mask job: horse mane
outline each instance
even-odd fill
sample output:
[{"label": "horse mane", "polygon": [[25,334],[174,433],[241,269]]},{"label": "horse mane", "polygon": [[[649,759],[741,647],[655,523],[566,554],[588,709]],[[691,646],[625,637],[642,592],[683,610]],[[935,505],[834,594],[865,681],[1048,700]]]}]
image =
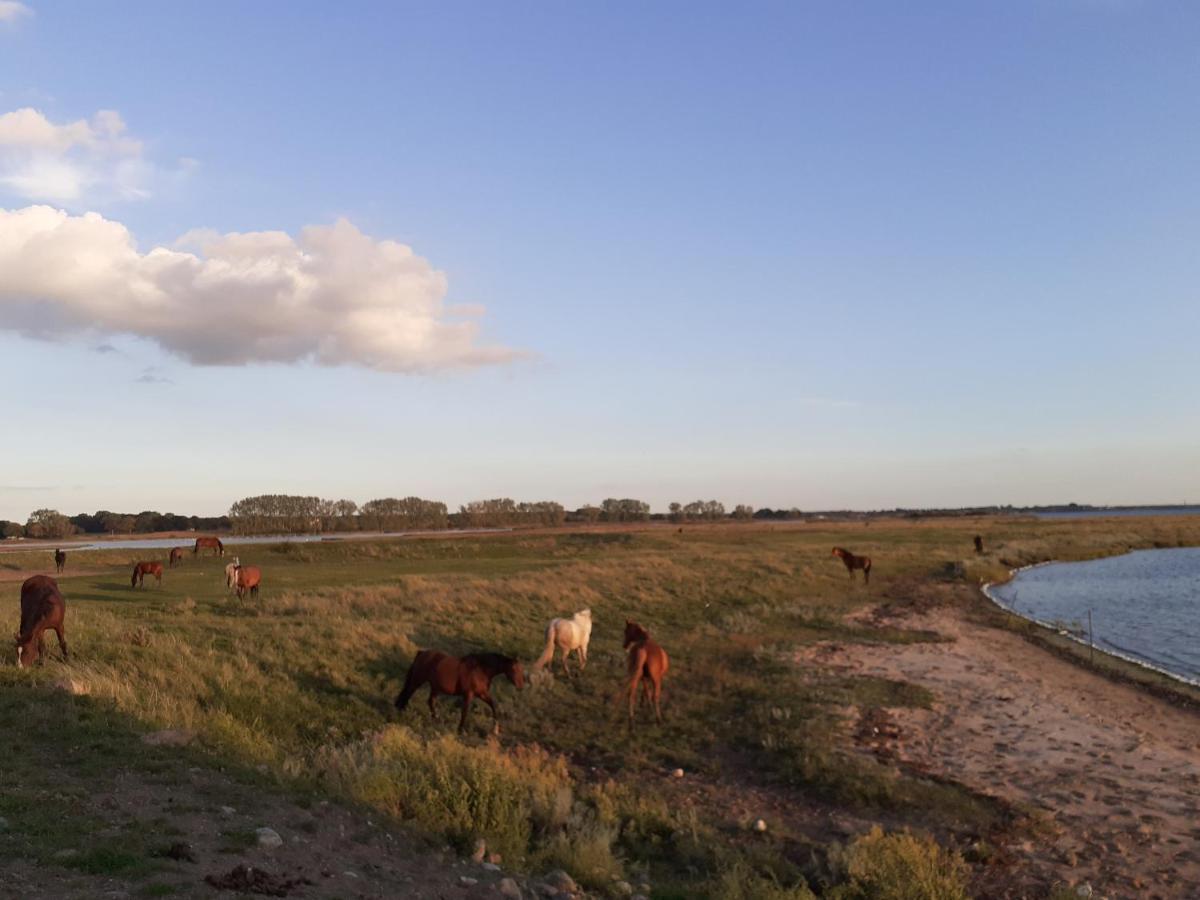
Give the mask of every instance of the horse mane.
[{"label": "horse mane", "polygon": [[487,653],[475,653],[466,655],[460,658],[465,661],[469,661],[488,666],[494,666],[502,669],[510,667],[517,662],[516,658],[506,656],[502,654],[486,652]]}]

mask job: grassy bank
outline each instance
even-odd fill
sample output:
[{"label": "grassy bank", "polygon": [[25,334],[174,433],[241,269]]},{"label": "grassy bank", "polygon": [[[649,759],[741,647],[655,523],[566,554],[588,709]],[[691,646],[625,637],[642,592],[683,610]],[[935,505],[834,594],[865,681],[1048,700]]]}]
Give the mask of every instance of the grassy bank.
[{"label": "grassy bank", "polygon": [[[956,881],[956,862],[927,843],[867,835],[872,825],[933,835],[946,847],[968,851],[1011,831],[1022,815],[953,783],[927,780],[855,751],[849,734],[855,710],[930,704],[934,698],[917,686],[796,666],[793,657],[805,644],[925,641],[935,636],[853,615],[870,607],[925,608],[954,603],[997,617],[981,606],[976,587],[1030,561],[1091,558],[1140,547],[1200,544],[1200,521],[1185,518],[1059,522],[1024,520],[877,522],[868,526],[728,526],[537,533],[443,539],[241,547],[241,560],[264,570],[262,598],[240,604],[223,590],[223,560],[191,558],[165,575],[162,586],[130,590],[128,565],[140,551],[73,552],[62,586],[68,601],[68,634],[75,660],[29,672],[0,668],[3,713],[14,721],[64,677],[87,696],[87,717],[54,720],[58,740],[103,751],[103,722],[114,716],[136,728],[180,728],[195,732],[208,759],[257,771],[300,792],[330,792],[467,850],[482,836],[508,866],[532,871],[561,866],[595,889],[606,891],[616,877],[648,878],[660,896],[803,896],[807,889],[865,897],[875,864]],[[468,736],[456,738],[450,700],[437,724],[418,701],[399,719],[390,705],[413,652],[427,646],[457,653],[491,649],[533,660],[541,651],[548,618],[591,607],[595,624],[588,669],[581,677],[544,679],[520,694],[498,681],[505,733],[500,743],[488,739],[486,708],[476,710]],[[621,628],[626,617],[639,619],[671,653],[663,724],[628,732],[614,698],[622,681]],[[875,558],[872,584],[852,583],[828,550],[836,543]],[[6,554],[0,566],[47,569],[43,554]],[[3,584],[9,618],[16,620],[16,583]],[[970,545],[972,534],[983,533],[988,553],[976,557]],[[49,720],[23,737],[34,751]],[[0,759],[0,774],[11,782],[15,761]],[[27,813],[19,805],[4,813],[20,825]],[[770,822],[765,834],[750,827],[759,816]]]}]

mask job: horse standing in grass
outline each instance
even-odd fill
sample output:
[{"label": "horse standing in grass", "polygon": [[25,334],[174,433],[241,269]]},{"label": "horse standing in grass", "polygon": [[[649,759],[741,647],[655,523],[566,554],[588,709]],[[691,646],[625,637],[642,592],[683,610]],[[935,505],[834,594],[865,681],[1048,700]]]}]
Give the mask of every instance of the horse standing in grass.
[{"label": "horse standing in grass", "polygon": [[209,536],[196,538],[193,550],[193,555],[197,555],[202,549],[212,549],[217,556],[224,556],[224,547],[220,539],[216,537]]},{"label": "horse standing in grass", "polygon": [[855,570],[862,570],[864,574],[864,583],[868,585],[872,562],[868,556],[857,556],[840,547],[835,547],[832,551],[833,556],[841,558],[848,572],[849,577],[853,580]]},{"label": "horse standing in grass", "polygon": [[174,547],[170,549],[169,560],[169,567],[174,567],[183,562],[183,558],[184,552],[182,547]]},{"label": "horse standing in grass", "polygon": [[238,566],[235,571],[236,585],[236,590],[239,601],[243,598],[248,591],[253,599],[258,597],[261,580],[261,572],[258,567],[248,566]]},{"label": "horse standing in grass", "polygon": [[140,586],[144,586],[144,576],[151,575],[155,577],[158,585],[161,585],[163,570],[163,565],[159,562],[155,562],[142,561],[134,564],[131,580],[131,588],[135,588]]},{"label": "horse standing in grass", "polygon": [[975,552],[978,554],[982,554],[984,551],[983,538],[979,535],[974,535],[974,542]]},{"label": "horse standing in grass", "polygon": [[60,549],[56,549],[54,555],[55,564],[57,573],[61,573],[65,571],[66,553]]},{"label": "horse standing in grass", "polygon": [[237,579],[237,570],[240,566],[240,557],[234,557],[233,561],[225,567],[226,582],[226,586],[228,590],[232,591],[236,589]]},{"label": "horse standing in grass", "polygon": [[657,722],[661,723],[661,703],[662,683],[669,666],[669,659],[665,650],[651,638],[645,628],[633,621],[627,619],[624,637],[624,646],[627,652],[627,671],[629,679],[626,690],[628,698],[629,724],[633,727],[638,686],[642,686],[642,702],[652,702]]},{"label": "horse standing in grass", "polygon": [[45,655],[44,636],[46,629],[55,631],[64,660],[69,658],[64,632],[65,602],[54,579],[43,575],[37,575],[26,580],[21,587],[21,618],[20,629],[15,638],[17,663],[18,667],[42,661]]},{"label": "horse standing in grass", "polygon": [[430,690],[428,703],[433,719],[437,719],[435,700],[441,694],[463,696],[459,732],[465,731],[471,703],[477,697],[490,706],[494,719],[494,733],[500,734],[500,723],[496,704],[490,693],[490,682],[498,675],[504,674],[517,689],[525,687],[525,679],[521,663],[515,659],[494,653],[472,654],[459,658],[435,650],[421,650],[416,655],[408,671],[402,691],[395,700],[395,707],[401,712],[405,709],[414,693],[428,683]]},{"label": "horse standing in grass", "polygon": [[588,647],[592,625],[591,609],[584,609],[568,619],[553,618],[546,629],[546,647],[540,658],[535,662],[534,667],[539,670],[552,661],[556,647],[562,650],[562,666],[565,674],[569,676],[568,658],[571,652],[577,652],[579,659],[579,666],[581,671],[586,667]]}]

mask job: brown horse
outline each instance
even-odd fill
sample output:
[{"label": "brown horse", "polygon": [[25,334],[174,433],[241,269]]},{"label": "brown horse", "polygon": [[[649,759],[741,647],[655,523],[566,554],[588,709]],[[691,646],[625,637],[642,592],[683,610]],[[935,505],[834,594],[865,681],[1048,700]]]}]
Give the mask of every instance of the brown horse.
[{"label": "brown horse", "polygon": [[184,553],[183,547],[174,547],[170,549],[169,558],[169,566],[173,568],[178,564],[182,564]]},{"label": "brown horse", "polygon": [[131,580],[131,588],[135,588],[139,586],[144,586],[144,579],[146,575],[151,575],[155,577],[160,586],[164,569],[160,562],[155,562],[141,561],[134,564]]},{"label": "brown horse", "polygon": [[669,665],[669,659],[665,650],[650,637],[645,628],[627,619],[624,637],[624,646],[627,652],[627,673],[629,677],[627,689],[630,728],[633,724],[638,685],[642,684],[642,702],[653,702],[656,720],[661,723],[661,702],[662,682]]},{"label": "brown horse", "polygon": [[834,547],[831,554],[836,557],[840,557],[846,567],[850,578],[853,580],[853,574],[856,569],[861,569],[864,574],[864,583],[869,584],[869,579],[872,563],[870,558],[866,556],[858,556],[853,554],[841,547]]},{"label": "brown horse", "polygon": [[984,551],[983,538],[979,535],[974,535],[974,542],[975,552],[978,554],[982,554]]},{"label": "brown horse", "polygon": [[21,589],[21,620],[20,629],[15,638],[18,668],[36,662],[41,663],[45,655],[44,634],[45,630],[55,630],[64,660],[69,658],[64,632],[65,602],[60,593],[56,581],[48,576],[38,575],[25,580]]},{"label": "brown horse", "polygon": [[243,599],[245,593],[249,592],[252,598],[257,598],[261,581],[261,572],[258,567],[248,566],[238,566],[235,570],[236,588],[238,599]]},{"label": "brown horse", "polygon": [[66,558],[66,553],[60,549],[56,549],[54,555],[55,564],[57,573],[62,573],[65,569]]},{"label": "brown horse", "polygon": [[525,679],[521,663],[515,659],[494,653],[471,654],[460,658],[432,650],[421,650],[416,655],[408,671],[402,691],[394,702],[399,712],[405,709],[414,693],[426,683],[430,688],[428,704],[433,718],[437,718],[435,701],[439,694],[462,696],[463,700],[459,731],[465,731],[471,703],[477,696],[491,708],[495,722],[494,733],[501,732],[496,704],[489,692],[491,682],[497,675],[504,674],[517,689],[525,687]]},{"label": "brown horse", "polygon": [[206,537],[198,537],[195,541],[193,549],[193,555],[197,555],[201,549],[212,549],[217,556],[224,556],[224,547],[222,542],[217,537],[210,536]]}]

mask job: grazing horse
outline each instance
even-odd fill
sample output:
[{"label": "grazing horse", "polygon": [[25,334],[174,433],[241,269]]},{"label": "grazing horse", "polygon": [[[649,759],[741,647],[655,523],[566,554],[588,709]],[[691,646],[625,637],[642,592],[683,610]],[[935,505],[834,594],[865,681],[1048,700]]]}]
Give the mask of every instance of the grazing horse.
[{"label": "grazing horse", "polygon": [[170,549],[169,558],[169,566],[173,568],[178,564],[183,562],[184,551],[182,547],[174,547]]},{"label": "grazing horse", "polygon": [[540,658],[535,662],[534,667],[539,670],[552,661],[556,647],[562,650],[562,664],[565,674],[569,676],[568,658],[572,650],[578,654],[581,672],[586,666],[588,646],[592,627],[592,618],[590,609],[584,609],[568,619],[558,618],[552,619],[546,629],[546,647]]},{"label": "grazing horse", "polygon": [[208,537],[198,537],[195,541],[193,549],[193,555],[197,555],[201,549],[212,549],[215,555],[224,556],[224,547],[219,538],[210,536]]},{"label": "grazing horse", "polygon": [[869,584],[869,579],[872,563],[870,558],[866,556],[858,556],[853,554],[841,547],[834,547],[831,554],[836,557],[840,557],[846,567],[850,578],[853,580],[853,574],[856,569],[861,569],[864,574],[864,583]]},{"label": "grazing horse", "polygon": [[239,600],[243,599],[245,593],[249,592],[252,598],[257,598],[259,593],[259,587],[261,580],[261,572],[258,567],[248,566],[238,566],[235,571],[236,585],[236,591]]},{"label": "grazing horse", "polygon": [[46,629],[55,631],[64,660],[69,658],[64,632],[65,602],[54,579],[43,575],[37,575],[26,580],[21,587],[21,618],[20,629],[15,638],[18,668],[36,662],[41,663],[45,655],[44,636]]},{"label": "grazing horse", "polygon": [[235,556],[232,562],[225,567],[226,583],[227,590],[235,590],[237,582],[237,570],[240,566],[240,557]]},{"label": "grazing horse", "polygon": [[978,554],[982,554],[984,551],[983,540],[979,534],[974,537],[974,542],[975,552]]},{"label": "grazing horse", "polygon": [[158,584],[161,585],[163,570],[163,565],[159,562],[155,562],[142,561],[134,564],[131,580],[131,588],[135,588],[139,586],[144,586],[144,579],[146,575],[151,575],[155,577]]},{"label": "grazing horse", "polygon": [[57,573],[62,573],[65,569],[66,558],[66,553],[60,549],[56,549],[54,555],[55,564]]},{"label": "grazing horse", "polygon": [[517,689],[525,687],[525,679],[521,663],[515,659],[495,653],[471,654],[460,658],[431,650],[421,650],[416,655],[408,671],[402,691],[394,702],[399,712],[405,709],[414,693],[426,683],[430,688],[428,704],[433,718],[437,719],[435,701],[439,694],[463,696],[459,731],[465,731],[471,703],[477,696],[491,708],[495,722],[494,733],[501,732],[496,703],[489,692],[491,682],[497,675],[504,674]]},{"label": "grazing horse", "polygon": [[633,621],[627,619],[624,637],[624,646],[627,652],[627,673],[629,678],[627,689],[630,728],[633,726],[638,685],[642,684],[642,702],[653,702],[656,720],[661,723],[661,702],[662,682],[669,665],[669,659],[665,650],[651,638],[645,628]]}]

